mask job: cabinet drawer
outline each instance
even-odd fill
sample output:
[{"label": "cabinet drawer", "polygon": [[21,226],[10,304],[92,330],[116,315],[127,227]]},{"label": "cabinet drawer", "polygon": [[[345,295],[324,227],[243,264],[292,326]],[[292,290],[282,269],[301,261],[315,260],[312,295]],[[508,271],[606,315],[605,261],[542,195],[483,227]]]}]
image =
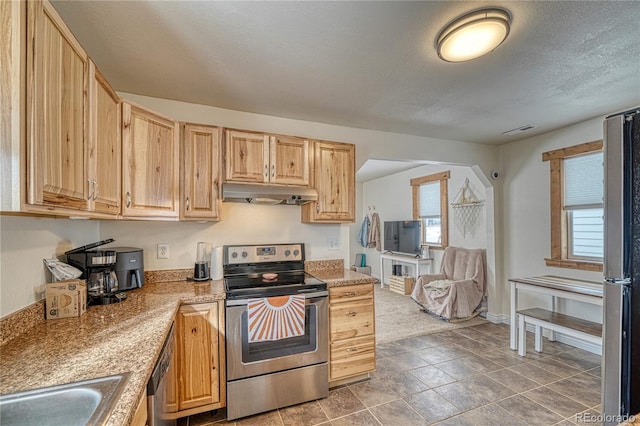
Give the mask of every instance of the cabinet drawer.
[{"label": "cabinet drawer", "polygon": [[336,342],[331,344],[330,357],[330,380],[334,381],[344,378],[373,371],[376,369],[375,354],[375,336],[370,336],[360,337]]},{"label": "cabinet drawer", "polygon": [[373,284],[362,284],[360,285],[356,285],[336,287],[330,288],[329,291],[330,301],[332,304],[362,299],[373,299],[374,291]]},{"label": "cabinet drawer", "polygon": [[330,336],[331,342],[344,339],[374,334],[374,307],[373,300],[369,299],[348,303],[339,304],[330,306]]}]

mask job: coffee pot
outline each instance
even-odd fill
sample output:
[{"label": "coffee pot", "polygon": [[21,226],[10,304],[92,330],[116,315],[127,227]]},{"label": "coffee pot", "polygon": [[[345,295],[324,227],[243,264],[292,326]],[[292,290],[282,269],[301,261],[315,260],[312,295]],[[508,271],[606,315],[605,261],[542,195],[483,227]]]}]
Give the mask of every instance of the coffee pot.
[{"label": "coffee pot", "polygon": [[89,305],[101,305],[119,302],[126,299],[126,294],[118,291],[118,280],[115,272],[116,262],[116,251],[112,249],[96,249],[96,247],[115,241],[112,239],[108,239],[77,248],[66,252],[68,263],[79,268],[83,273],[82,278],[86,279],[87,283],[87,300]]}]

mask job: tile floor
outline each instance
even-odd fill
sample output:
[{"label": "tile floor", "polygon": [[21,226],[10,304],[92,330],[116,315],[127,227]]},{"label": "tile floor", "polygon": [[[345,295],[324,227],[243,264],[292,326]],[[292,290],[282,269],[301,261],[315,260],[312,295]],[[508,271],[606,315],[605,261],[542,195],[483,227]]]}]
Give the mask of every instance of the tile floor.
[{"label": "tile floor", "polygon": [[436,424],[444,426],[473,425],[556,425],[595,424],[600,408],[600,356],[556,342],[544,341],[543,354],[533,351],[533,337],[529,334],[528,354],[523,359],[509,349],[509,326],[487,323],[481,325],[415,337],[377,345],[377,370],[369,380],[330,390],[328,398],[249,417],[233,422],[225,422],[223,409],[216,415],[207,413],[178,420],[179,426],[230,425],[294,425],[298,426],[327,425],[391,425],[395,426]]}]

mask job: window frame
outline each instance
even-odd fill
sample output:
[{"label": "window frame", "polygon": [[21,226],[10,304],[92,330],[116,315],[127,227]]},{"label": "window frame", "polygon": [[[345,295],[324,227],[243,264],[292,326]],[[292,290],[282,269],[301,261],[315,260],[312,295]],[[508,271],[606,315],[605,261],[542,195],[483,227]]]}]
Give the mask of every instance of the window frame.
[{"label": "window frame", "polygon": [[441,227],[440,244],[435,245],[424,241],[423,231],[421,229],[421,246],[427,245],[431,248],[436,249],[445,249],[448,245],[448,180],[450,177],[450,171],[446,171],[411,179],[410,184],[412,188],[412,205],[413,219],[422,221],[419,214],[420,208],[420,185],[439,182],[440,186],[440,215]]},{"label": "window frame", "polygon": [[568,215],[563,207],[564,201],[564,185],[563,160],[572,157],[602,151],[603,147],[603,140],[598,140],[564,148],[545,152],[541,155],[543,162],[549,161],[550,167],[550,234],[551,240],[550,257],[545,259],[546,266],[559,267],[590,271],[603,272],[603,263],[591,260],[585,260],[569,257]]}]

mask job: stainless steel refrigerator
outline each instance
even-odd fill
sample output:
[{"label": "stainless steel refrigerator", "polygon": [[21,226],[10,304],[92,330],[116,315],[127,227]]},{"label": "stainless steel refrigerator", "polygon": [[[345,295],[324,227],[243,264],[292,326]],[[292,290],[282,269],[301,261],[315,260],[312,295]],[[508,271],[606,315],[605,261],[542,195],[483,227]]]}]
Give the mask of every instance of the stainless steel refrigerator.
[{"label": "stainless steel refrigerator", "polygon": [[640,107],[633,110],[606,117],[604,124],[604,165],[605,169],[604,232],[604,295],[603,326],[602,391],[603,423],[607,425],[615,425],[623,421],[626,416],[640,413]]}]

